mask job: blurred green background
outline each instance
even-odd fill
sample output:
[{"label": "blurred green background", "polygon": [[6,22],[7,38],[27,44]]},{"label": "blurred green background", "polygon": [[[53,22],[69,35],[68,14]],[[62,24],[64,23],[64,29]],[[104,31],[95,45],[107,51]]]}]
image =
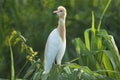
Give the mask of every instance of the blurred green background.
[{"label": "blurred green background", "polygon": [[[8,37],[11,33],[11,31],[15,30],[20,32],[26,39],[27,40],[27,44],[32,47],[35,51],[38,51],[38,57],[40,57],[41,61],[43,61],[44,49],[47,38],[50,32],[55,28],[56,28],[58,19],[57,15],[53,14],[53,11],[57,9],[57,7],[61,5],[65,7],[66,7],[67,11],[66,27],[67,33],[67,45],[66,52],[64,57],[63,62],[69,61],[75,58],[76,58],[75,49],[75,48],[72,43],[72,40],[77,37],[80,37],[83,41],[84,39],[84,30],[91,27],[91,11],[94,11],[95,15],[95,23],[97,27],[97,25],[101,14],[108,0],[60,0],[0,0],[0,78],[9,78],[10,76],[10,52],[7,39],[8,39]],[[109,33],[110,34],[114,36],[117,45],[120,51],[120,40],[119,42],[120,36],[120,10],[120,0],[111,0],[111,3],[104,17],[101,28],[106,29]],[[26,53],[21,53],[19,48],[19,44],[13,48],[13,49],[15,64],[15,68],[16,74],[22,67],[24,63],[25,65],[26,59]],[[19,75],[23,77],[23,74]],[[27,68],[27,66],[25,70],[24,68],[24,72]]]}]

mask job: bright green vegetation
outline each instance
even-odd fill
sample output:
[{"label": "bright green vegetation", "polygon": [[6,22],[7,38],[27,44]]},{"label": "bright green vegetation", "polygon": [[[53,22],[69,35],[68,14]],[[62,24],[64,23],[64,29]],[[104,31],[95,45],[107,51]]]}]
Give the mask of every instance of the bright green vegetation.
[{"label": "bright green vegetation", "polygon": [[[120,80],[120,55],[119,50],[120,46],[119,39],[120,38],[117,34],[120,29],[118,26],[120,25],[119,20],[115,20],[120,18],[120,16],[117,12],[112,12],[112,9],[118,10],[116,7],[120,4],[119,0],[110,1],[112,0],[91,0],[89,3],[89,0],[71,0],[67,2],[56,1],[52,0],[46,1],[48,0],[12,0],[14,1],[6,0],[1,1],[1,11],[0,15],[1,19],[0,24],[0,63],[0,79],[23,80]],[[65,5],[68,11],[66,26],[67,30],[67,46],[66,53],[63,60],[62,66],[58,68],[58,65],[54,64],[50,74],[46,75],[42,75],[43,69],[43,56],[45,43],[47,39],[48,33],[52,30],[54,25],[57,25],[57,19],[53,16],[55,16],[52,12],[60,4]],[[114,15],[116,18],[109,18]],[[115,26],[112,28],[106,26],[110,26]],[[87,26],[91,23],[91,27]],[[113,6],[114,8],[110,7]],[[116,44],[117,41],[117,46]]]}]

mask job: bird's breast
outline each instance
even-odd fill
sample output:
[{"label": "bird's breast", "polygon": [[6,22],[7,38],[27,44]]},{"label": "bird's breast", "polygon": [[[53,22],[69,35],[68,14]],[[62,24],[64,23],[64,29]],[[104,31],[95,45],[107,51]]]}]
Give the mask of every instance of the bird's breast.
[{"label": "bird's breast", "polygon": [[56,47],[57,46],[66,44],[66,39],[63,43],[63,41],[57,29],[54,29],[50,34],[48,38],[48,42],[52,45],[54,45]]}]

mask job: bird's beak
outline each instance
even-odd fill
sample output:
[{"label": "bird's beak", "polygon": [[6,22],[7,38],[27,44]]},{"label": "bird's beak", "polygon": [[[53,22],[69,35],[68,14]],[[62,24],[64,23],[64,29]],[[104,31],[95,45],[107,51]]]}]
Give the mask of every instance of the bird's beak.
[{"label": "bird's beak", "polygon": [[54,13],[58,13],[60,11],[58,10],[54,11],[52,12]]}]

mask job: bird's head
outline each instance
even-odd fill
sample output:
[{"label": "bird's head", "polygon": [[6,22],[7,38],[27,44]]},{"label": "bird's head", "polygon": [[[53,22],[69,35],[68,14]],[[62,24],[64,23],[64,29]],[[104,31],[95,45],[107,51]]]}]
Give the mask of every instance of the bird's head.
[{"label": "bird's head", "polygon": [[66,10],[63,6],[59,6],[56,11],[52,12],[55,13],[61,18],[65,18],[67,13],[66,14]]}]

